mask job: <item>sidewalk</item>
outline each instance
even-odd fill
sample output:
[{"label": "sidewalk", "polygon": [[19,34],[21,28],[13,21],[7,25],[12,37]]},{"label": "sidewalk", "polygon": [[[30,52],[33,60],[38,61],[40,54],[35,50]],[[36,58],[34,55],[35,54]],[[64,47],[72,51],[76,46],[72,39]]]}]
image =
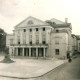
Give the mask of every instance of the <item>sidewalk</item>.
[{"label": "sidewalk", "polygon": [[0,63],[0,76],[14,77],[17,78],[28,78],[37,77],[45,74],[55,68],[63,64],[65,62],[62,60],[43,60],[39,59],[41,60],[31,59],[12,59],[15,61],[17,62],[15,62],[10,64]]}]

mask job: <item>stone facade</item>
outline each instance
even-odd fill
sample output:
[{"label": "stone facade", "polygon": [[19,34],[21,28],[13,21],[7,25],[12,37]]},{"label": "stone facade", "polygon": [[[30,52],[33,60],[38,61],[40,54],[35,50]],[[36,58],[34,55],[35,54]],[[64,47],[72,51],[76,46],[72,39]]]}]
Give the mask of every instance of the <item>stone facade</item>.
[{"label": "stone facade", "polygon": [[9,52],[11,56],[17,56],[32,57],[63,57],[61,56],[66,57],[67,51],[72,51],[71,36],[71,32],[72,28],[70,23],[61,22],[61,21],[53,19],[50,20],[45,22],[40,20],[33,17],[29,17],[23,21],[19,24],[14,27],[13,34],[11,35],[7,35],[6,40],[6,46],[9,47]]}]

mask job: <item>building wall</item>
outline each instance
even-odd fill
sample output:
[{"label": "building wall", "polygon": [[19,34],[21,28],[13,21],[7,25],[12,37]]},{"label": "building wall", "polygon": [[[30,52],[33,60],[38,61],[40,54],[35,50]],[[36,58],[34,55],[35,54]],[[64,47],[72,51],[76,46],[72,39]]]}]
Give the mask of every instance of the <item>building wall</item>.
[{"label": "building wall", "polygon": [[80,52],[80,40],[78,40],[78,52]]},{"label": "building wall", "polygon": [[[68,34],[66,33],[52,33],[51,36],[51,51],[50,49],[51,53],[51,56],[54,57],[55,56],[56,57],[60,57],[65,56],[66,58],[66,54],[68,50]],[[56,54],[55,50],[58,49],[59,49],[59,55],[56,55]]]},{"label": "building wall", "polygon": [[[28,28],[20,29],[22,28],[15,30],[14,31],[14,44],[18,44],[19,41],[21,45],[22,44],[30,44],[30,39],[32,42],[32,44],[36,44],[36,41],[39,40],[39,44],[42,44],[43,38],[46,42],[47,45],[49,42],[50,37],[49,39],[49,34],[51,30],[51,28],[49,27],[40,27],[40,28],[36,27],[31,28],[30,27]],[[45,31],[43,31],[43,28],[45,28]],[[36,28],[39,30],[37,31],[36,32]],[[24,29],[26,30],[24,33]],[[30,33],[30,29],[32,30]],[[39,38],[39,39],[38,40],[38,38]]]},{"label": "building wall", "polygon": [[7,35],[6,38],[6,47],[9,47],[11,43],[12,45],[13,43],[13,35]]}]

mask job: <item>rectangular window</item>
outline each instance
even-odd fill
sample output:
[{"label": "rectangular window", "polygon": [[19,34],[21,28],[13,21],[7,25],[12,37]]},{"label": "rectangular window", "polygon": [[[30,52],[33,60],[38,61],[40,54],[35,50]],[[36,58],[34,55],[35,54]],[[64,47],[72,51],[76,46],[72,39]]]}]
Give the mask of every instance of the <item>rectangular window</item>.
[{"label": "rectangular window", "polygon": [[32,29],[30,29],[30,32],[32,32]]},{"label": "rectangular window", "polygon": [[80,42],[79,45],[80,47]]},{"label": "rectangular window", "polygon": [[46,44],[46,42],[44,41],[41,43]]},{"label": "rectangular window", "polygon": [[36,44],[39,44],[39,35],[36,35]]},{"label": "rectangular window", "polygon": [[17,43],[20,44],[20,42]]},{"label": "rectangular window", "polygon": [[36,28],[36,31],[38,31],[38,28]]},{"label": "rectangular window", "polygon": [[30,41],[30,44],[32,44],[32,41]]},{"label": "rectangular window", "polygon": [[43,31],[45,31],[45,28],[43,28]]},{"label": "rectangular window", "polygon": [[32,42],[32,35],[29,35],[29,41]]},{"label": "rectangular window", "polygon": [[13,44],[13,39],[10,39],[10,44]]},{"label": "rectangular window", "polygon": [[59,49],[55,49],[55,55],[59,55]]},{"label": "rectangular window", "polygon": [[57,39],[55,42],[56,45],[59,45],[59,41]]},{"label": "rectangular window", "polygon": [[20,44],[20,36],[18,34],[18,44]]},{"label": "rectangular window", "polygon": [[57,34],[59,31],[60,30],[56,30]]},{"label": "rectangular window", "polygon": [[26,29],[24,29],[24,32],[26,32]]},{"label": "rectangular window", "polygon": [[23,37],[23,44],[26,44],[26,34],[24,34]]}]

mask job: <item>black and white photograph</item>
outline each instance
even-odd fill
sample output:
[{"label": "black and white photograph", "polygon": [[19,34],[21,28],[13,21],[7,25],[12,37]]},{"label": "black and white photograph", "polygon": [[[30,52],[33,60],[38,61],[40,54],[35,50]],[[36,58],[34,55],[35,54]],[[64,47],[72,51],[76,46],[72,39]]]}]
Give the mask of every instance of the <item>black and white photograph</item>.
[{"label": "black and white photograph", "polygon": [[0,0],[0,80],[80,80],[80,1],[78,0]]}]

